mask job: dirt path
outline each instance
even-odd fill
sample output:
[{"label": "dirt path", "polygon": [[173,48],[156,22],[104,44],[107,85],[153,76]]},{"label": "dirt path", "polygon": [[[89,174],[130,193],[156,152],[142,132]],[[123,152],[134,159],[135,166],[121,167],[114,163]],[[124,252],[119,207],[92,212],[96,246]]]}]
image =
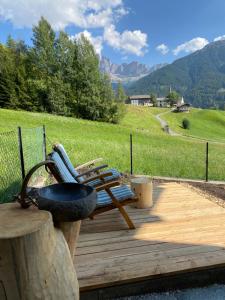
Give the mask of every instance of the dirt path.
[{"label": "dirt path", "polygon": [[168,111],[158,114],[155,116],[156,118],[160,123],[162,127],[165,131],[167,133],[172,136],[182,136],[182,135],[172,130],[169,126],[167,122],[163,119],[160,117],[163,115],[170,113],[170,111]]},{"label": "dirt path", "polygon": [[207,142],[207,141],[215,144],[219,144],[224,145],[225,143],[223,142],[218,141],[214,140],[208,139],[192,136],[186,135],[176,132],[170,128],[168,122],[160,117],[171,112],[170,110],[168,111],[155,115],[155,117],[160,123],[165,132],[166,133],[172,136],[178,136],[187,139],[192,140],[196,140],[202,142]]}]

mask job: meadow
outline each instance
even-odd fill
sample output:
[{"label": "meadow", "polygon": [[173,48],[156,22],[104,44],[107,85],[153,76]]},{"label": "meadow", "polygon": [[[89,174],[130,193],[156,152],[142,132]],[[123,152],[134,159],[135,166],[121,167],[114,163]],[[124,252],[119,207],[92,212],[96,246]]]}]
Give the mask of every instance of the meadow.
[{"label": "meadow", "polygon": [[[45,124],[47,133],[48,151],[51,151],[51,144],[58,142],[63,144],[71,157],[74,164],[77,165],[98,157],[103,157],[105,163],[124,172],[129,172],[130,168],[129,141],[130,133],[133,133],[133,166],[135,174],[144,174],[154,176],[160,176],[177,177],[201,179],[205,179],[205,142],[179,137],[168,136],[161,128],[155,116],[161,109],[157,108],[139,107],[127,106],[127,113],[121,124],[116,125],[100,122],[96,122],[41,113],[35,113],[0,109],[0,133],[3,132],[13,130],[19,125],[25,128],[41,126]],[[214,144],[210,144],[209,151],[209,178],[215,180],[225,180],[225,145]],[[223,123],[216,122],[217,130],[223,130]],[[209,131],[209,137],[213,137],[212,131]],[[203,132],[206,125],[203,122]],[[214,138],[219,138],[220,132]],[[212,113],[215,113],[217,117],[217,111],[212,111]],[[171,118],[167,114],[165,118]]]},{"label": "meadow", "polygon": [[[162,116],[163,119],[167,121],[171,129],[184,135],[196,137],[210,141],[216,141],[225,143],[225,111],[219,110],[212,110],[191,108],[190,113],[178,113],[170,112]],[[186,130],[182,128],[182,120],[185,118],[190,121],[190,129]]]}]

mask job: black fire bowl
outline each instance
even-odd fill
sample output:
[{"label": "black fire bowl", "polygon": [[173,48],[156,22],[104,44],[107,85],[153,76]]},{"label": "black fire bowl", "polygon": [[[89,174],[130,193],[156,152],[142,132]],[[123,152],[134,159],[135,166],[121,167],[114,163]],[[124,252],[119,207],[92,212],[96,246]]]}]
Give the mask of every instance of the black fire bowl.
[{"label": "black fire bowl", "polygon": [[81,220],[86,218],[94,211],[96,207],[96,203],[97,195],[95,190],[91,187],[84,185],[76,183],[62,183],[58,184],[55,184],[41,188],[36,190],[36,199],[39,209],[48,211],[52,214],[54,222],[71,222]]}]

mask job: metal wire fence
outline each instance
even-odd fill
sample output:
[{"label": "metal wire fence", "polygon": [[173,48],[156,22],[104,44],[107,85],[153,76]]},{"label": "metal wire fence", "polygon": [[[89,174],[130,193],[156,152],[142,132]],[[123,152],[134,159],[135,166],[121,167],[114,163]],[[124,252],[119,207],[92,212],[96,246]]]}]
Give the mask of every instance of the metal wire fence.
[{"label": "metal wire fence", "polygon": [[[38,127],[36,128],[26,128],[20,129],[13,131],[0,134],[0,203],[10,202],[13,201],[13,197],[20,191],[21,186],[24,175],[36,164],[45,159],[45,150],[44,131],[43,127]],[[42,175],[43,170],[41,170],[35,174],[34,181]]]},{"label": "metal wire fence", "polygon": [[[36,164],[44,160],[45,154],[43,138],[43,127],[39,127],[35,128],[23,128],[22,133],[22,146],[23,150],[24,164],[25,174]],[[43,169],[39,169],[36,174],[36,176],[41,176],[43,172]]]},{"label": "metal wire fence", "polygon": [[0,136],[0,202],[8,202],[13,196],[13,195],[17,193],[20,187],[22,175],[21,176],[20,158],[18,149],[18,135],[16,131],[10,131],[12,132],[1,133]]},{"label": "metal wire fence", "polygon": [[225,144],[221,143],[200,141],[182,140],[182,147],[180,147],[180,140],[176,147],[176,140],[168,140],[167,144],[160,144],[160,140],[155,144],[150,140],[137,136],[130,135],[130,173],[148,175],[158,177],[180,178],[189,179],[211,181],[225,181]]}]

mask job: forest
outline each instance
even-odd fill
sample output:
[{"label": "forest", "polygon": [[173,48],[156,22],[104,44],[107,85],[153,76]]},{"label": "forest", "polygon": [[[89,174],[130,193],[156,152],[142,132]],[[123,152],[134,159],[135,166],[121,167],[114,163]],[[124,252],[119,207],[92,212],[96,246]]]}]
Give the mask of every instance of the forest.
[{"label": "forest", "polygon": [[46,112],[54,114],[114,123],[118,123],[125,114],[125,108],[124,101],[126,97],[121,84],[118,84],[118,89],[114,92],[112,88],[110,79],[107,74],[101,73],[99,69],[99,58],[94,49],[93,45],[83,35],[78,39],[71,39],[69,35],[63,31],[55,33],[48,21],[42,17],[37,26],[33,26],[32,46],[26,45],[24,41],[20,40],[18,41],[9,36],[5,45],[0,43],[0,108],[8,108],[18,110],[22,110],[42,112]]}]

